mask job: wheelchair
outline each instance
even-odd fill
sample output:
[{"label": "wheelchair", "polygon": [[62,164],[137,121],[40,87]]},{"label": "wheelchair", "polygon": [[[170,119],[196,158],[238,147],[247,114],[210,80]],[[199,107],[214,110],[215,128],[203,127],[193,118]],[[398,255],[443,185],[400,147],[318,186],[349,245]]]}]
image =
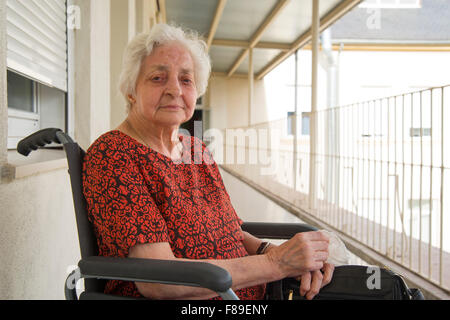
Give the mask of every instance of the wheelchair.
[{"label": "wheelchair", "polygon": [[[105,294],[104,290],[107,280],[118,280],[134,282],[146,282],[201,287],[209,289],[215,292],[224,300],[239,300],[231,288],[232,278],[227,270],[205,262],[172,261],[153,259],[121,258],[100,256],[95,235],[87,214],[86,205],[82,190],[82,165],[85,152],[72,138],[60,129],[54,128],[46,128],[38,131],[23,139],[18,143],[17,151],[26,157],[31,152],[52,143],[62,144],[66,154],[73,198],[81,257],[78,263],[78,268],[68,275],[64,287],[66,300],[99,300],[130,299],[134,298]],[[297,233],[317,230],[317,228],[306,224],[286,223],[243,222],[242,229],[257,237],[267,239],[289,239]],[[78,297],[76,289],[76,282],[82,279],[84,280],[84,290]],[[279,287],[274,283],[268,286],[268,290],[279,291]]]}]

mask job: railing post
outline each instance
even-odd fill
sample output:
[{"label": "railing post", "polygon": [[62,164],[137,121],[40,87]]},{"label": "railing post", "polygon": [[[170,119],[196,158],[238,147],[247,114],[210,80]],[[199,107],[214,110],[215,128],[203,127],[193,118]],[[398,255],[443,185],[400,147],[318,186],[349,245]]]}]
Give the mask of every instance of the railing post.
[{"label": "railing post", "polygon": [[298,118],[298,51],[299,50],[295,51],[295,82],[294,86],[295,90],[294,97],[294,105],[295,109],[294,116],[294,121],[292,122],[293,126],[294,137],[293,142],[293,185],[294,193],[295,195],[297,184],[297,174],[298,168],[297,164],[298,142],[298,132],[297,128],[298,128],[297,124]]},{"label": "railing post", "polygon": [[319,0],[312,0],[312,23],[311,27],[312,33],[312,67],[311,90],[311,101],[310,124],[310,156],[309,189],[309,209],[316,209],[316,186],[317,182],[316,161],[317,132],[317,86],[318,82],[317,80],[318,62],[319,40],[319,26],[320,22],[319,15]]},{"label": "railing post", "polygon": [[251,124],[251,116],[253,104],[254,81],[254,74],[253,53],[253,48],[249,48],[249,55],[248,64],[249,62],[248,69],[248,82],[249,80],[248,87],[248,125],[250,128]]}]

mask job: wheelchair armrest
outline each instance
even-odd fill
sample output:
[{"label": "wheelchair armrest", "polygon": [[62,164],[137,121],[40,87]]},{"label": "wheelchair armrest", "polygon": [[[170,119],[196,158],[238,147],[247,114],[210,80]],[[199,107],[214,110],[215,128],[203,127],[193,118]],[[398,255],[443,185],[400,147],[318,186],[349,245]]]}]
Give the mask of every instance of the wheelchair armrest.
[{"label": "wheelchair armrest", "polygon": [[207,288],[218,293],[228,292],[232,284],[232,278],[228,271],[212,264],[204,262],[194,262],[170,260],[107,257],[97,256],[92,256],[81,260],[78,264],[82,278],[94,278],[101,279],[159,283],[191,286]]},{"label": "wheelchair armrest", "polygon": [[243,231],[245,231],[255,236],[260,238],[273,239],[289,239],[295,235],[295,234],[300,232],[317,231],[318,229],[312,226],[307,224],[297,223],[278,223],[256,222],[244,222],[241,227]]}]

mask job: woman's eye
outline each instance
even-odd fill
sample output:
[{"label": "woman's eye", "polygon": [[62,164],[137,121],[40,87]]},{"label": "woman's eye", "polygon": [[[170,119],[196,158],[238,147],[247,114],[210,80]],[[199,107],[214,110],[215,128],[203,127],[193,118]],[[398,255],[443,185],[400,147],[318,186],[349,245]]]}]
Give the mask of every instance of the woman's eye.
[{"label": "woman's eye", "polygon": [[163,81],[165,77],[163,76],[165,75],[153,75],[149,77],[150,80],[154,82],[159,82]]}]

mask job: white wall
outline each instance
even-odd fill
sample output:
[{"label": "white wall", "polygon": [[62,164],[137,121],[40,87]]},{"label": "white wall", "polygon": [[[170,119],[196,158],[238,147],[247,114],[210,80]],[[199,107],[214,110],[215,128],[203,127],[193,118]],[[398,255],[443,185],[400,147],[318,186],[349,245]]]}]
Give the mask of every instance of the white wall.
[{"label": "white wall", "polygon": [[208,104],[211,109],[210,118],[210,127],[217,129],[223,129],[227,127],[227,81],[225,77],[212,77],[210,80],[208,89],[209,93],[209,98]]},{"label": "white wall", "polygon": [[341,55],[340,63],[341,73],[340,77],[341,95],[341,104],[346,104],[394,95],[416,91],[435,86],[441,86],[450,84],[450,65],[448,62],[450,58],[450,52],[372,52],[344,51]]},{"label": "white wall", "polygon": [[6,68],[6,21],[4,17],[6,16],[6,0],[0,0],[0,166],[6,162],[7,154],[6,152],[7,148],[7,93]]},{"label": "white wall", "polygon": [[79,6],[81,10],[81,28],[74,31],[75,51],[74,57],[75,97],[75,138],[83,148],[87,148],[100,134],[110,129],[110,0],[95,1],[75,0],[74,4]]},{"label": "white wall", "polygon": [[156,8],[156,4],[154,0],[111,0],[111,26],[110,59],[110,119],[110,128],[115,129],[127,116],[125,101],[118,88],[120,74],[122,67],[123,52],[128,42],[138,33],[149,30],[151,24],[156,23],[155,14],[152,14]]},{"label": "white wall", "polygon": [[[339,106],[406,93],[436,86],[450,85],[450,52],[396,52],[342,51],[339,60]],[[295,68],[293,55],[267,75],[264,79],[267,88],[266,93],[267,97],[268,119],[275,120],[286,116],[288,111],[294,111],[294,79],[293,72]],[[305,112],[310,111],[311,97],[311,50],[299,50],[298,55],[299,74],[298,82],[299,86],[298,97],[298,112]],[[327,84],[326,73],[323,65],[319,65],[319,84],[318,103],[319,109],[327,108]],[[333,51],[334,56],[338,59],[337,52]]]},{"label": "white wall", "polygon": [[67,170],[63,169],[21,179],[17,179],[10,183],[0,183],[0,201],[1,205],[0,224],[0,281],[1,285],[0,299],[64,299],[64,285],[67,275],[66,271],[69,266],[77,264],[80,257],[73,205]]},{"label": "white wall", "polygon": [[126,110],[125,101],[118,89],[118,85],[121,69],[124,49],[128,41],[128,32],[124,32],[129,28],[129,2],[122,0],[111,0],[111,21],[114,21],[111,25],[111,35],[114,39],[110,44],[111,73],[110,82],[111,95],[110,99],[111,109],[111,122],[110,127],[113,128],[117,127],[126,117]]},{"label": "white wall", "polygon": [[[211,111],[210,124],[210,128],[219,129],[242,127],[247,126],[249,121],[248,104],[248,79],[244,78],[237,78],[233,77],[229,78],[222,76],[212,76],[208,86],[207,104]],[[266,84],[262,81],[254,80],[253,106],[251,112],[251,124],[265,122],[269,120],[267,103],[266,98]]]},{"label": "white wall", "polygon": [[92,142],[99,136],[110,129],[110,74],[110,43],[111,39],[110,28],[110,18],[111,4],[110,0],[104,0],[102,1],[90,1],[91,9],[91,24],[90,28],[91,32],[90,36],[91,46],[91,58],[90,74],[91,98],[90,109],[91,113],[90,124],[90,137]]}]

